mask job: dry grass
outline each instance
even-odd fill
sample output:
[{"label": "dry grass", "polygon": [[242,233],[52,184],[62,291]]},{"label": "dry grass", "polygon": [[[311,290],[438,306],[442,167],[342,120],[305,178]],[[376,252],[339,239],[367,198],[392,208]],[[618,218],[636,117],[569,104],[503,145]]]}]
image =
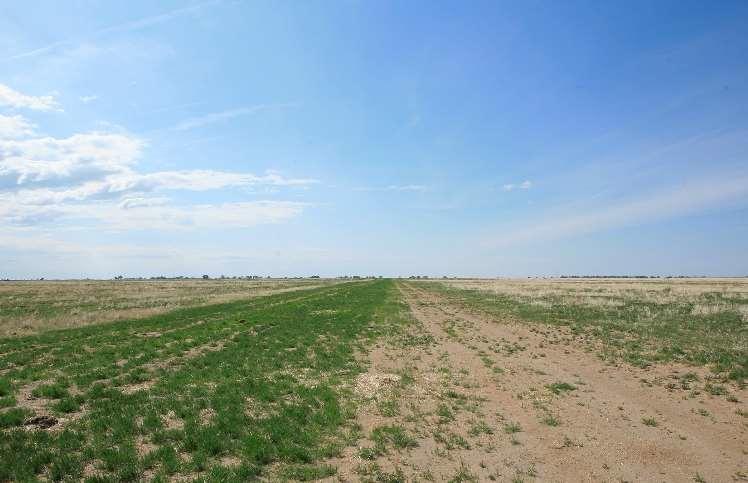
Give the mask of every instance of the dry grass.
[{"label": "dry grass", "polygon": [[612,359],[621,358],[635,365],[645,366],[656,362],[677,361],[709,366],[716,372],[742,384],[748,377],[748,278],[728,279],[557,279],[441,280],[423,285],[493,314],[522,320],[570,327],[575,334],[582,334],[603,342],[600,356]]},{"label": "dry grass", "polygon": [[689,302],[694,303],[693,314],[712,314],[732,309],[740,311],[746,317],[745,302],[748,298],[748,278],[708,278],[706,279],[489,279],[439,280],[452,288],[481,290],[529,300],[532,304],[545,305],[560,299],[567,303],[579,305],[620,306],[626,298],[660,304]]},{"label": "dry grass", "polygon": [[179,308],[227,302],[285,291],[314,287],[335,282],[326,280],[278,279],[244,280],[191,280],[99,281],[44,281],[0,282],[0,337],[34,334],[48,330],[75,327],[109,321],[139,318],[166,312]]}]

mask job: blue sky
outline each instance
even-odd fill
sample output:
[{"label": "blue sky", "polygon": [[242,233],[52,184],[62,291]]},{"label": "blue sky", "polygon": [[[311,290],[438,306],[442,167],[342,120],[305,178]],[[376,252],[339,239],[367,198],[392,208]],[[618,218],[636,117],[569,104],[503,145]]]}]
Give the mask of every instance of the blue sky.
[{"label": "blue sky", "polygon": [[343,274],[516,276],[602,273],[748,275],[748,6],[747,2],[415,2],[355,1],[269,2],[217,0],[145,2],[48,1],[4,2],[0,9],[0,277],[89,277],[220,274],[325,275]]}]

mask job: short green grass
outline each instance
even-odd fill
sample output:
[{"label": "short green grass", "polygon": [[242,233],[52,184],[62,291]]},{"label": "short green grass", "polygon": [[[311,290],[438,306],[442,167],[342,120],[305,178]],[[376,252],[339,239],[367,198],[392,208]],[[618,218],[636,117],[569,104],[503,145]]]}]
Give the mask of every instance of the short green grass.
[{"label": "short green grass", "polygon": [[[212,481],[244,481],[256,478],[307,480],[333,475],[334,469],[323,464],[349,443],[342,434],[355,413],[349,388],[353,377],[364,369],[355,356],[380,335],[406,320],[393,281],[383,280],[344,284],[205,307],[190,308],[142,319],[49,332],[34,336],[0,339],[0,394],[7,407],[0,409],[0,480],[76,479],[96,475],[91,481],[133,481],[145,478],[203,477]],[[35,410],[24,407],[16,396],[26,387],[35,387],[32,393],[49,414],[71,419],[51,430],[22,427]],[[393,428],[382,428],[379,435],[389,444],[408,447],[413,441]]]},{"label": "short green grass", "polygon": [[377,426],[372,432],[371,439],[374,441],[375,447],[380,454],[385,453],[389,445],[393,446],[398,449],[404,449],[417,447],[419,443],[401,426],[391,425],[389,426]]}]

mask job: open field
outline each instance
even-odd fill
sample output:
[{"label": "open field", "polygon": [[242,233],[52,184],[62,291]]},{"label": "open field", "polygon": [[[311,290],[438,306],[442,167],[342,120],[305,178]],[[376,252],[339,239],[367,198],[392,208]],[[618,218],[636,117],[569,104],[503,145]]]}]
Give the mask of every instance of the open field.
[{"label": "open field", "polygon": [[232,301],[282,291],[334,283],[329,280],[292,279],[246,280],[216,279],[204,280],[186,279],[182,280],[166,280],[74,281],[25,281],[0,282],[0,336],[27,335],[45,330],[76,327],[88,324],[142,317],[162,313],[179,308]]},{"label": "open field", "polygon": [[330,474],[331,468],[315,464],[336,453],[349,437],[345,426],[353,409],[343,387],[361,369],[354,352],[388,327],[400,310],[391,281],[345,284],[262,297],[244,301],[184,309],[144,319],[49,332],[41,335],[0,340],[0,403],[4,408],[0,414],[0,480],[42,477],[54,479],[87,477],[93,481],[206,477],[213,480],[243,480],[259,475],[300,477]]},{"label": "open field", "polygon": [[333,481],[740,481],[748,478],[748,410],[745,383],[746,336],[744,280],[653,281],[611,280],[534,281],[458,280],[422,282],[379,280],[329,285],[175,310],[147,317],[0,339],[0,480],[171,481],[321,480]]},{"label": "open field", "polygon": [[[744,382],[724,372],[714,373],[706,361],[651,360],[649,364],[631,364],[609,353],[602,357],[601,348],[607,347],[606,332],[577,333],[571,325],[554,322],[550,316],[521,320],[512,310],[522,307],[494,297],[501,293],[491,281],[468,282],[473,290],[465,291],[440,282],[401,282],[401,293],[413,314],[399,339],[379,344],[370,354],[371,366],[361,379],[366,397],[357,415],[363,434],[370,434],[371,442],[362,444],[363,449],[349,450],[340,462],[339,475],[347,480],[400,481],[738,481],[748,479],[748,412]],[[723,337],[744,338],[745,323],[724,330]],[[733,349],[725,349],[735,361],[745,356],[745,348],[736,342]],[[644,341],[644,333],[634,330],[627,337]],[[523,294],[532,297],[533,288],[522,284]],[[592,326],[593,321],[582,318],[578,320]]]},{"label": "open field", "polygon": [[748,378],[748,278],[736,279],[642,279],[471,280],[451,281],[437,285],[445,296],[497,316],[568,327],[575,333],[597,342],[601,357],[614,359],[621,358],[635,365],[645,366],[654,362],[678,361],[708,366],[730,379],[740,381]]}]

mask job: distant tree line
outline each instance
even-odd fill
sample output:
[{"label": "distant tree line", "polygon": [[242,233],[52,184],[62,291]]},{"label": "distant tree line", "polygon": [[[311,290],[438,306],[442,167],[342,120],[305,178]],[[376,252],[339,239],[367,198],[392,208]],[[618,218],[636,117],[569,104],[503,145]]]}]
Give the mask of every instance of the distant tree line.
[{"label": "distant tree line", "polygon": [[[702,275],[693,276],[687,275],[655,275],[561,275],[559,276],[527,276],[528,279],[642,279],[693,279],[716,278],[721,277]],[[149,280],[211,280],[210,276],[206,274],[200,277],[184,276],[176,276],[126,277],[122,275],[117,275],[112,278],[116,280],[140,281]],[[228,276],[222,275],[215,279],[226,280],[250,280],[269,279],[288,280],[319,279],[323,278],[317,274],[306,277],[278,277],[254,275],[238,276]],[[382,275],[370,275],[366,276],[354,275],[343,275],[331,278],[341,280],[382,279]],[[0,278],[0,282],[29,281],[43,281],[47,279],[41,278],[14,279],[8,278]],[[411,275],[406,277],[400,276],[395,278],[404,279],[426,280],[431,277],[424,275]],[[458,280],[476,278],[472,277],[441,276],[441,279],[449,279]],[[744,276],[724,277],[725,278],[748,278],[748,274]],[[98,280],[87,278],[67,279],[68,280]],[[493,278],[514,278],[497,276]],[[55,280],[65,280],[63,279],[51,279]]]},{"label": "distant tree line", "polygon": [[681,279],[686,278],[710,278],[706,276],[689,276],[683,275],[671,276],[649,275],[562,275],[558,278],[569,278],[573,279],[578,278],[602,278],[625,279],[657,279],[664,278],[666,279],[677,278]]}]

